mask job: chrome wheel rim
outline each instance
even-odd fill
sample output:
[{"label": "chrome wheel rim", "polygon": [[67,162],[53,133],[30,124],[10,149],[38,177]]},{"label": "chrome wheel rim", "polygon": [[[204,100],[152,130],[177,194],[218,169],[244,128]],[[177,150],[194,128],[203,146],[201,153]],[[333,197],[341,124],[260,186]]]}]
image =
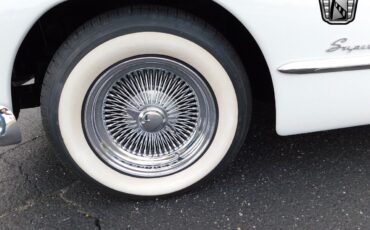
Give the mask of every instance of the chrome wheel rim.
[{"label": "chrome wheel rim", "polygon": [[212,91],[200,74],[182,62],[166,57],[147,56],[132,58],[112,66],[103,73],[91,87],[85,99],[83,115],[84,130],[91,147],[103,162],[122,173],[132,176],[152,178],[170,175],[178,172],[194,164],[202,155],[206,151],[212,140],[217,127],[217,107]]}]

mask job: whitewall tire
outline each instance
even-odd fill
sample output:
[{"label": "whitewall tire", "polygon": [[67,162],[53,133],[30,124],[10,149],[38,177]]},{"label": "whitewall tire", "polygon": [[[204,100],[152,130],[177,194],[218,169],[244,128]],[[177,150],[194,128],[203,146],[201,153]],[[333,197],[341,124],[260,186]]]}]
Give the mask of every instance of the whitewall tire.
[{"label": "whitewall tire", "polygon": [[[149,9],[128,12],[122,11],[101,17],[90,23],[71,37],[59,51],[50,67],[46,77],[43,91],[42,108],[45,125],[51,139],[56,145],[64,162],[84,176],[100,185],[121,193],[139,196],[156,196],[174,193],[189,187],[205,178],[218,168],[225,159],[235,154],[242,143],[249,124],[250,114],[250,92],[246,75],[235,53],[220,35],[214,36],[212,29],[203,30],[201,21],[190,25],[181,14],[161,14],[159,9],[155,14]],[[194,99],[187,100],[200,108],[193,109],[194,115],[190,118],[194,125],[187,121],[187,133],[195,140],[187,141],[185,136],[178,137],[184,142],[174,140],[173,143],[179,143],[178,147],[159,146],[159,141],[152,141],[152,134],[164,138],[170,134],[157,135],[156,132],[170,123],[171,114],[158,106],[143,106],[142,112],[139,108],[135,119],[128,125],[124,126],[117,122],[118,111],[113,113],[114,126],[130,127],[132,122],[137,130],[145,136],[136,138],[136,145],[147,144],[149,150],[143,147],[132,148],[132,143],[121,152],[117,144],[120,140],[113,140],[117,135],[100,135],[99,127],[109,127],[110,123],[100,121],[113,114],[105,111],[106,105],[100,104],[87,105],[90,97],[97,98],[91,100],[110,104],[108,95],[104,100],[96,96],[105,88],[109,89],[106,82],[113,77],[107,77],[109,69],[117,65],[122,65],[116,72],[121,75],[128,68],[136,68],[141,70],[153,64],[164,69],[168,66],[174,66],[173,71],[181,71],[174,75],[182,76],[188,70],[198,76],[200,80],[189,80],[189,90],[194,88]],[[150,88],[159,89],[151,84],[162,80],[155,81],[154,75],[142,78],[143,102],[147,98],[149,104],[153,102],[156,94],[159,99],[159,93],[153,94]],[[170,159],[170,150],[179,156],[180,152],[185,155],[174,161]],[[149,160],[163,162],[157,166],[147,167]],[[195,125],[202,122],[211,124],[202,129]],[[210,104],[207,111],[202,114],[204,104]],[[168,132],[180,126],[169,125]],[[90,93],[98,83],[103,86]],[[129,140],[121,134],[121,143]],[[140,121],[139,116],[150,118]],[[112,99],[126,97],[114,95]],[[98,130],[96,135],[90,134],[93,130]],[[136,93],[140,90],[140,86],[135,86]],[[182,88],[187,83],[180,80]],[[177,25],[182,23],[184,27],[180,29]],[[202,121],[197,122],[197,116],[201,117]],[[181,120],[178,115],[172,118]],[[118,101],[121,109],[125,107]],[[193,126],[195,134],[190,133]],[[104,111],[97,112],[102,106]],[[209,139],[204,132],[209,132]],[[131,100],[137,102],[138,97]],[[113,144],[105,144],[110,140]],[[185,70],[181,73],[182,65]],[[111,157],[107,153],[116,155]],[[192,146],[199,142],[197,147]],[[96,117],[90,115],[97,113]],[[122,155],[122,160],[117,160]],[[169,163],[163,163],[166,159]]]}]

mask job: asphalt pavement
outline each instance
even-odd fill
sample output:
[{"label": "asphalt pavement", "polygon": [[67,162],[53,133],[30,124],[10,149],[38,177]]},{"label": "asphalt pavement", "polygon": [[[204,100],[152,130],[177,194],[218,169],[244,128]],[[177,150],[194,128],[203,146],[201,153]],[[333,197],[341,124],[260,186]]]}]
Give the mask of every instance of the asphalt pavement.
[{"label": "asphalt pavement", "polygon": [[224,173],[203,186],[185,194],[150,200],[131,200],[105,193],[86,184],[63,168],[54,155],[54,150],[45,136],[41,122],[39,108],[21,111],[20,121],[24,139],[21,145],[0,148],[0,229],[208,229],[370,229],[370,127],[362,127],[288,137],[279,137],[274,131],[274,108],[271,104],[259,103],[255,109],[252,128],[246,142],[237,159]]}]

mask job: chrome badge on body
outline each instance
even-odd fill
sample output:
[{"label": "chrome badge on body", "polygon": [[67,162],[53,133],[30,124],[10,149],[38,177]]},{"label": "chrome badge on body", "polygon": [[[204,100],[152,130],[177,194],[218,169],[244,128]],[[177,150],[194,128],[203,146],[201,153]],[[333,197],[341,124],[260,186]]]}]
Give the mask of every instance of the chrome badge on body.
[{"label": "chrome badge on body", "polygon": [[319,0],[320,2],[321,9],[322,15],[324,21],[330,24],[347,24],[351,22],[355,19],[356,10],[357,8],[358,0]]}]

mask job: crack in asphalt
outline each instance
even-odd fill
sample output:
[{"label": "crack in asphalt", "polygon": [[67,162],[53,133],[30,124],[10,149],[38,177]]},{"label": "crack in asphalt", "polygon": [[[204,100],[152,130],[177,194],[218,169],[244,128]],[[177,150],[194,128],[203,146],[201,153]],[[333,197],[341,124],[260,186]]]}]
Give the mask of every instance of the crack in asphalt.
[{"label": "crack in asphalt", "polygon": [[[17,168],[21,176],[25,178],[25,182],[33,186],[39,195],[38,199],[29,199],[23,204],[17,207],[0,214],[0,220],[14,213],[21,213],[31,208],[41,200],[45,197],[52,195],[57,195],[63,202],[72,207],[79,213],[86,218],[94,220],[94,224],[97,230],[101,230],[101,219],[92,215],[87,211],[79,204],[67,198],[65,195],[69,190],[69,189],[80,181],[76,181],[63,188],[57,190],[47,194],[43,194],[42,190],[37,186],[37,184],[32,181],[30,175],[26,172],[25,172],[23,168],[24,164],[17,165],[10,161],[6,158],[4,156],[18,149],[27,144],[31,143],[40,138],[46,137],[45,135],[41,135],[35,137],[16,146],[3,152],[0,152],[0,159],[5,163],[9,165]],[[10,181],[8,180],[0,181],[1,184]]]},{"label": "crack in asphalt", "polygon": [[31,208],[40,201],[44,198],[50,195],[57,195],[61,200],[61,201],[74,208],[75,208],[75,210],[86,218],[92,219],[94,220],[94,224],[97,229],[100,230],[102,229],[100,224],[101,222],[100,218],[94,216],[89,213],[88,211],[84,210],[82,206],[72,200],[69,199],[64,195],[68,192],[70,188],[76,184],[80,183],[80,181],[76,181],[61,189],[59,189],[48,194],[45,194],[41,196],[37,199],[30,199],[26,201],[25,202],[25,203],[17,207],[0,214],[0,220],[14,213],[20,213],[25,211]]},{"label": "crack in asphalt", "polygon": [[37,183],[32,182],[31,178],[30,180],[30,175],[23,170],[23,164],[21,164],[18,166],[18,170],[22,177],[23,175],[27,184],[28,183],[32,186],[33,186],[36,191],[41,195],[42,195],[42,190],[38,187]]},{"label": "crack in asphalt", "polygon": [[[25,178],[25,182],[28,183],[34,187],[37,192],[41,195],[42,193],[41,189],[38,187],[37,183],[32,182],[31,178],[30,180],[30,175],[23,170],[23,164],[18,165],[14,164],[7,159],[5,158],[1,158],[0,156],[0,158],[2,161],[10,166],[16,167],[18,170],[20,175],[24,177]],[[3,183],[3,181],[0,182],[1,183]]]},{"label": "crack in asphalt", "polygon": [[100,218],[97,217],[91,214],[82,207],[83,206],[79,204],[72,200],[67,198],[65,195],[69,190],[71,187],[78,183],[80,183],[80,181],[76,181],[67,187],[63,189],[61,189],[59,195],[60,199],[66,203],[67,204],[77,209],[76,210],[76,211],[85,217],[90,219],[94,219],[94,223],[97,229],[100,230],[101,230]]},{"label": "crack in asphalt", "polygon": [[37,136],[31,139],[20,144],[19,144],[13,148],[7,150],[3,152],[0,152],[0,159],[5,155],[21,147],[38,139],[47,136],[45,135],[39,135],[41,136]]},{"label": "crack in asphalt", "polygon": [[20,174],[20,175],[24,177],[26,182],[33,186],[37,192],[41,195],[42,194],[42,190],[38,187],[37,183],[32,182],[31,178],[30,180],[30,175],[23,170],[23,164],[17,165],[10,161],[6,158],[4,158],[4,156],[13,151],[14,151],[20,147],[21,147],[27,144],[45,136],[46,135],[43,135],[32,138],[32,139],[21,144],[20,145],[6,151],[2,153],[0,153],[0,158],[2,161],[10,166],[17,167]]},{"label": "crack in asphalt", "polygon": [[31,200],[27,200],[24,205],[22,205],[13,209],[13,210],[5,212],[1,214],[0,215],[0,220],[15,212],[18,213],[20,213],[27,210],[32,207],[36,204],[36,201],[33,199],[29,199]]}]

